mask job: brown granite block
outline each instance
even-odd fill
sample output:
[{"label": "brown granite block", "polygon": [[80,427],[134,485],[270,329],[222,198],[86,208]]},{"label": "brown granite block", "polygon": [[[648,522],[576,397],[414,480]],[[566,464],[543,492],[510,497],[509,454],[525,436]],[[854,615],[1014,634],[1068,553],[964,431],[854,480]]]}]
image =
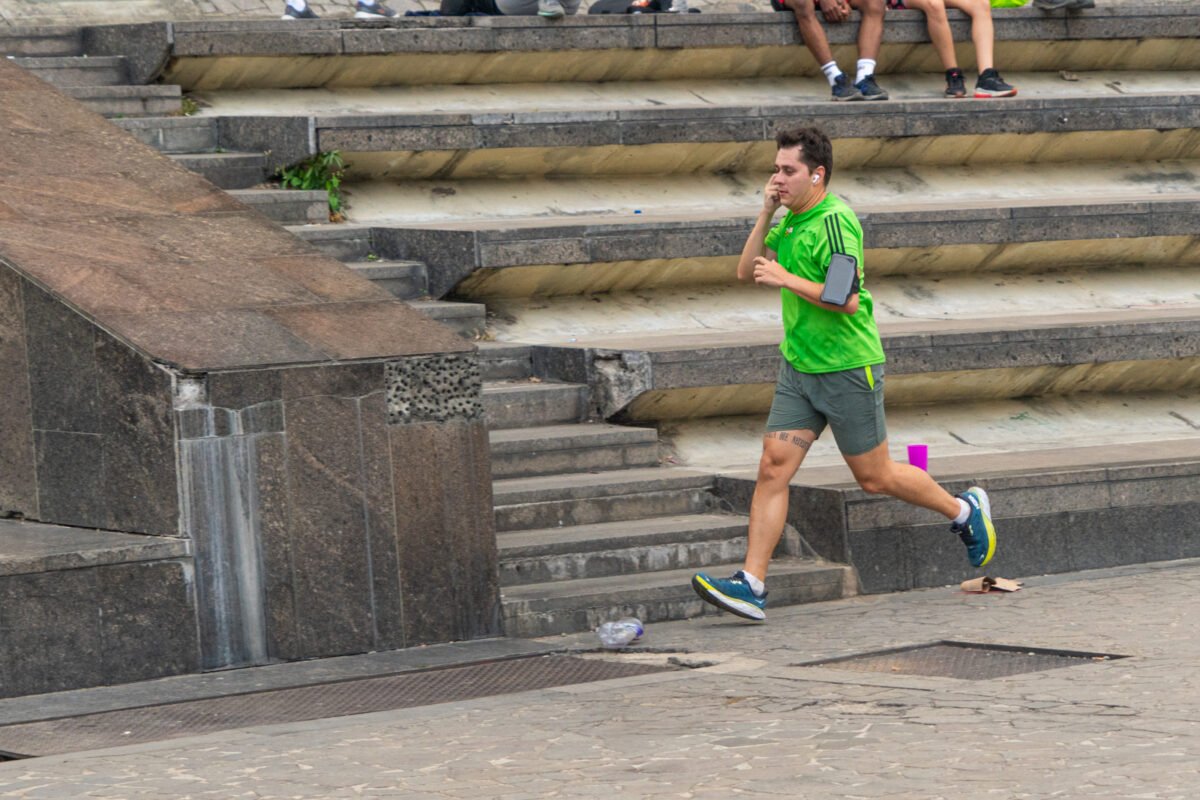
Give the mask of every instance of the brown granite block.
[{"label": "brown granite block", "polygon": [[394,468],[388,438],[386,394],[382,389],[363,398],[360,404],[368,539],[371,569],[371,585],[377,649],[392,649],[405,646],[404,615],[399,554],[397,544],[395,511],[392,481]]},{"label": "brown granite block", "polygon": [[0,492],[0,516],[16,513],[33,518],[37,517],[37,498],[31,403],[26,348],[25,324],[20,277],[7,267],[0,265],[0,410]]},{"label": "brown granite block", "polygon": [[0,578],[0,630],[4,631],[3,646],[0,651],[0,698],[101,684],[105,682],[101,661],[103,646],[96,609],[97,585],[96,570],[67,570],[55,572],[27,574]]},{"label": "brown granite block", "polygon": [[101,433],[97,393],[97,375],[95,359],[96,328],[82,317],[28,282],[23,281],[23,303],[26,323],[32,417],[34,429],[41,430]]},{"label": "brown granite block", "polygon": [[97,570],[97,594],[88,605],[97,606],[102,651],[99,667],[100,683],[122,683],[197,671],[200,667],[193,598],[183,561],[155,561],[111,566]]},{"label": "brown granite block", "polygon": [[374,636],[370,597],[369,559],[358,399],[316,396],[286,401],[290,522],[290,546],[301,655],[305,657],[327,656],[368,651],[372,647]]},{"label": "brown granite block", "polygon": [[432,353],[469,351],[475,347],[449,328],[433,321],[408,308],[403,302],[393,298],[389,300],[266,308],[263,312],[299,338],[320,348],[335,359],[357,359]]},{"label": "brown granite block", "polygon": [[96,351],[97,389],[103,434],[104,496],[109,512],[106,527],[116,530],[164,535],[179,535],[179,504],[176,471],[171,379],[165,370],[107,337],[99,337]]},{"label": "brown granite block", "polygon": [[232,372],[214,372],[207,376],[208,401],[213,407],[239,409],[267,402],[276,401],[282,399],[282,370],[247,370]]},{"label": "brown granite block", "polygon": [[490,472],[486,457],[477,449],[481,446],[477,423],[454,422],[440,424],[426,423],[390,426],[389,433],[394,469],[398,545],[401,563],[406,645],[470,638],[498,633],[498,588],[494,571],[495,541],[490,500]]},{"label": "brown granite block", "polygon": [[324,255],[292,255],[264,257],[254,259],[255,266],[271,271],[280,278],[303,288],[316,298],[334,302],[347,302],[391,299],[391,294],[373,282],[362,278],[344,265]]},{"label": "brown granite block", "polygon": [[103,438],[100,434],[50,431],[34,431],[34,438],[39,494],[39,519],[60,524],[97,528],[108,528],[109,517],[104,487]]},{"label": "brown granite block", "polygon": [[384,362],[375,361],[353,364],[342,364],[291,368],[279,371],[281,376],[281,395],[284,401],[313,396],[328,395],[346,398],[358,398],[383,389]]},{"label": "brown granite block", "polygon": [[266,633],[268,657],[274,660],[295,660],[305,656],[300,647],[289,524],[290,515],[287,472],[287,447],[285,434],[268,434],[254,438],[255,487],[258,499],[257,520],[263,571]]}]

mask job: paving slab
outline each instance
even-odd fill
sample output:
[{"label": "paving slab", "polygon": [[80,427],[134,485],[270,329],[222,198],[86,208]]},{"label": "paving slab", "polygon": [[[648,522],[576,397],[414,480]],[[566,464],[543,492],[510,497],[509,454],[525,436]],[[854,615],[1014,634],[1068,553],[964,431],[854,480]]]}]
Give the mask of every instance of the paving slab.
[{"label": "paving slab", "polygon": [[[643,645],[628,653],[597,657],[674,662],[686,668],[656,675],[343,718],[270,726],[0,765],[0,791],[14,797],[200,798],[233,796],[331,798],[354,796],[457,798],[500,797],[718,797],[744,792],[760,796],[924,800],[966,796],[1190,799],[1200,784],[1200,675],[1193,665],[1200,652],[1190,622],[1200,610],[1194,591],[1200,563],[1194,560],[1050,577],[1026,576],[1021,592],[972,596],[949,588],[850,599],[772,611],[765,626],[721,616],[649,626]],[[1115,654],[1128,657],[980,681],[799,666],[812,661],[942,640]],[[592,633],[547,639],[556,646],[594,648]]]}]

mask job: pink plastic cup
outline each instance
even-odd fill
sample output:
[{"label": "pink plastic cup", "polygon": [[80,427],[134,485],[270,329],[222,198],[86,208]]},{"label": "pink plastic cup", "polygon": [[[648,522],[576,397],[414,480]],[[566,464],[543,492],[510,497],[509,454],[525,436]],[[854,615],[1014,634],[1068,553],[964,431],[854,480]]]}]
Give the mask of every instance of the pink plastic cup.
[{"label": "pink plastic cup", "polygon": [[928,465],[928,446],[925,444],[911,444],[907,446],[908,462],[913,466],[917,467],[922,470],[927,471]]}]

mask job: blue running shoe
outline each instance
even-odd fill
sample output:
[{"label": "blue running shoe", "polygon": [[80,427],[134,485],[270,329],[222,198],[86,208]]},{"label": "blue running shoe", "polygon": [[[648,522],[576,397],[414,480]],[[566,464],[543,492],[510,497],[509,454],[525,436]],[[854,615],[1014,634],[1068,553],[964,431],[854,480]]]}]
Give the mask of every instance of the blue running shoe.
[{"label": "blue running shoe", "polygon": [[835,101],[855,101],[864,99],[862,94],[858,88],[852,84],[849,77],[844,72],[835,79],[835,81],[832,86],[832,99]]},{"label": "blue running shoe", "polygon": [[972,487],[958,497],[966,502],[970,508],[968,519],[962,525],[952,524],[951,530],[958,535],[966,547],[970,563],[977,568],[984,566],[992,559],[996,548],[996,534],[990,515],[990,503],[986,493],[981,487]]},{"label": "blue running shoe", "polygon": [[397,17],[397,12],[380,2],[369,2],[366,0],[359,0],[356,4],[356,10],[355,17],[361,19],[385,19]]},{"label": "blue running shoe", "polygon": [[866,76],[860,81],[854,84],[855,88],[861,93],[863,99],[870,101],[887,100],[889,96],[887,92],[879,86],[875,79],[874,73]]},{"label": "blue running shoe", "polygon": [[710,604],[744,618],[759,621],[765,620],[765,607],[767,591],[760,596],[756,596],[740,570],[728,579],[714,579],[704,573],[697,573],[692,580],[692,587],[701,598]]},{"label": "blue running shoe", "polygon": [[285,5],[285,11],[281,18],[283,20],[289,20],[310,19],[314,20],[320,18],[306,5],[303,10],[298,10],[290,5]]}]

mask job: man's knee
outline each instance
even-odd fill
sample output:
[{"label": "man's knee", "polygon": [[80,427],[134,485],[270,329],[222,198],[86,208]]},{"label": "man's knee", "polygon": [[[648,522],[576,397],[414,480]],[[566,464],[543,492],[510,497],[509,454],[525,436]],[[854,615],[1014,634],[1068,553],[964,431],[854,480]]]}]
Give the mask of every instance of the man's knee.
[{"label": "man's knee", "polygon": [[779,0],[785,7],[793,11],[797,18],[806,19],[816,19],[816,7],[812,0]]},{"label": "man's knee", "polygon": [[852,7],[859,11],[863,17],[883,17],[886,11],[886,0],[854,0],[851,4]]}]

